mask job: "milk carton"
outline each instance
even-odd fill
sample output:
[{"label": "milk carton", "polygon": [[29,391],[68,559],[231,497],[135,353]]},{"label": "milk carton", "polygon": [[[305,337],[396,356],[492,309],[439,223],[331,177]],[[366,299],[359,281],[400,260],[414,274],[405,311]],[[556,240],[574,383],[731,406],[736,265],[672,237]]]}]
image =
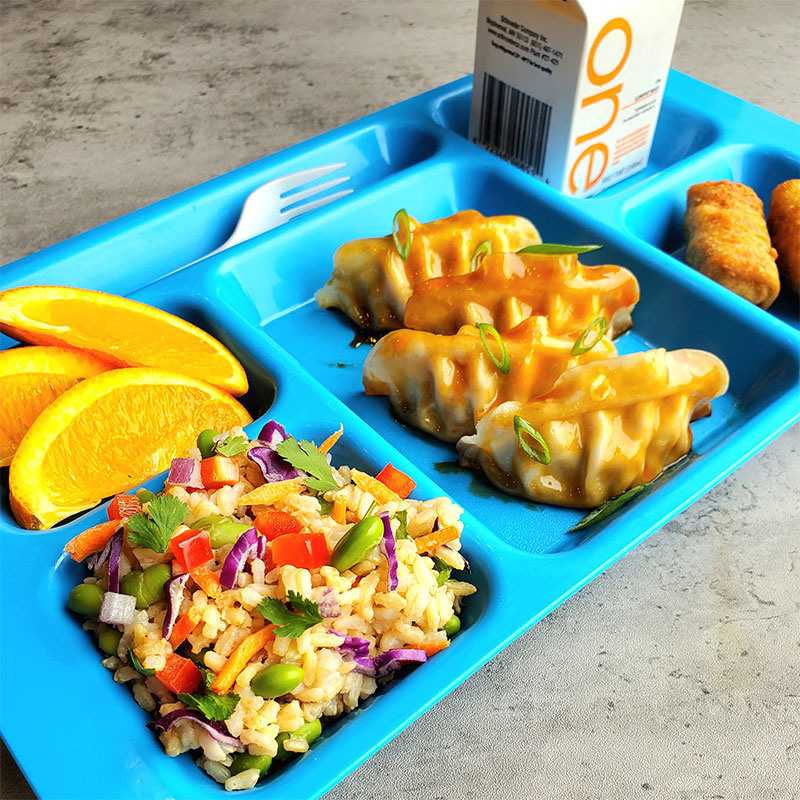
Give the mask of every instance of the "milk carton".
[{"label": "milk carton", "polygon": [[593,195],[643,169],[647,164],[684,0],[480,0],[469,139],[535,175],[563,193],[577,197]]}]

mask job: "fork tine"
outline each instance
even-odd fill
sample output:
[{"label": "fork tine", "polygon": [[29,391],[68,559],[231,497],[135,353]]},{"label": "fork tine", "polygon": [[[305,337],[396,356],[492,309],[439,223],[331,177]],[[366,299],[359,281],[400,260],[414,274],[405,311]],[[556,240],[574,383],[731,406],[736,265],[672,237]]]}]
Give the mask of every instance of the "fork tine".
[{"label": "fork tine", "polygon": [[336,163],[292,173],[275,179],[269,182],[269,185],[273,191],[278,190],[283,194],[316,179],[324,176],[346,165],[345,163]]},{"label": "fork tine", "polygon": [[352,193],[353,189],[348,189],[329,195],[325,196],[301,206],[293,208],[287,211],[281,212],[281,218],[286,221],[299,215],[323,206]]},{"label": "fork tine", "polygon": [[285,208],[309,197],[320,194],[327,190],[344,182],[349,180],[349,176],[345,176],[330,181],[323,184],[315,185],[298,192],[281,198],[283,202],[282,208]]}]

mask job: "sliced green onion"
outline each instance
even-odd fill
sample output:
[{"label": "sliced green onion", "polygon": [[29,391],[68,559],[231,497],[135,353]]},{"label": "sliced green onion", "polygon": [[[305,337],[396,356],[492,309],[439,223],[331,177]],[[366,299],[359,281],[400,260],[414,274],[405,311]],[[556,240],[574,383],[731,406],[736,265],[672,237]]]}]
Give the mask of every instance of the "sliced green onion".
[{"label": "sliced green onion", "polygon": [[599,249],[602,245],[588,245],[578,246],[542,243],[527,246],[517,251],[518,254],[537,254],[552,255],[575,254],[580,254]]},{"label": "sliced green onion", "polygon": [[[405,209],[400,209],[393,218],[392,235],[396,249],[402,260],[406,261],[410,253],[412,235],[409,218]],[[404,244],[400,243],[400,233],[404,234]]]},{"label": "sliced green onion", "polygon": [[623,505],[650,486],[653,481],[636,486],[617,496],[608,500],[598,507],[594,509],[576,524],[567,531],[572,532],[580,530],[604,519],[612,514]]},{"label": "sliced green onion", "polygon": [[[499,333],[494,327],[487,323],[476,323],[483,346],[494,364],[503,374],[508,374],[510,367],[510,357],[507,351],[504,343]],[[499,361],[492,352],[487,342],[486,337],[487,333],[494,337],[501,347],[502,353],[502,361]]]},{"label": "sliced green onion", "polygon": [[470,264],[470,272],[473,271],[479,267],[484,257],[492,254],[492,245],[490,240],[485,240],[477,245],[471,257]]},{"label": "sliced green onion", "polygon": [[[518,415],[515,415],[513,419],[514,430],[521,448],[528,456],[545,465],[550,464],[551,458],[549,449],[542,435],[527,422]],[[529,434],[541,447],[541,451],[534,450],[523,438],[523,433]]]},{"label": "sliced green onion", "polygon": [[[585,353],[592,349],[602,338],[605,334],[608,327],[607,320],[603,317],[598,317],[583,331],[575,342],[571,351],[571,355],[580,355]],[[596,326],[599,330],[598,334],[595,338],[589,345],[584,345],[585,338]]]}]

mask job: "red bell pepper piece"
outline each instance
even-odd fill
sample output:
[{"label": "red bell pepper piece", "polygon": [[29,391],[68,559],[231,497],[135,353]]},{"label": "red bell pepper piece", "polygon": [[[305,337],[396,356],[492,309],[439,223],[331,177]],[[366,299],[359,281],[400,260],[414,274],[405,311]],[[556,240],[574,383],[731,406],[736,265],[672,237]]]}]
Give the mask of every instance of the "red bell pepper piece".
[{"label": "red bell pepper piece", "polygon": [[113,520],[124,518],[128,518],[142,511],[139,499],[136,495],[128,494],[119,494],[112,499],[107,509],[108,519]]},{"label": "red bell pepper piece", "polygon": [[321,567],[328,563],[330,557],[325,535],[321,533],[294,533],[280,536],[272,541],[271,546],[272,560],[276,566],[292,565],[299,568],[312,569]]},{"label": "red bell pepper piece", "polygon": [[204,459],[200,462],[201,476],[201,480],[205,489],[217,489],[222,487],[235,485],[239,480],[239,463],[234,459],[226,456],[216,455],[209,458]]},{"label": "red bell pepper piece", "polygon": [[210,544],[209,532],[189,529],[172,537],[170,541],[170,548],[176,560],[184,572],[192,570],[205,564],[213,558],[213,550]]},{"label": "red bell pepper piece", "polygon": [[156,676],[166,688],[176,694],[181,693],[191,693],[198,687],[202,680],[202,676],[197,666],[190,660],[173,653],[166,655],[165,667],[161,670],[156,672]]},{"label": "red bell pepper piece", "polygon": [[393,467],[389,462],[380,472],[375,478],[398,495],[402,499],[406,499],[416,486],[416,483],[407,475]]},{"label": "red bell pepper piece", "polygon": [[254,524],[257,530],[262,534],[270,541],[286,534],[298,533],[302,530],[302,526],[290,513],[276,510],[259,513],[255,518]]}]

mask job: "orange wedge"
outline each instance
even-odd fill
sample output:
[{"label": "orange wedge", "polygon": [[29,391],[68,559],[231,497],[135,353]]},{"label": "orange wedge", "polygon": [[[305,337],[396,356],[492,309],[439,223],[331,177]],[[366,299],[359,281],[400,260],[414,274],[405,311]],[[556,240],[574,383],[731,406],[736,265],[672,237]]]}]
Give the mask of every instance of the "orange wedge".
[{"label": "orange wedge", "polygon": [[180,374],[147,368],[114,369],[80,382],[54,400],[36,419],[22,440],[10,467],[9,484],[12,511],[21,526],[30,529],[47,528],[67,517],[94,506],[104,498],[127,490],[168,467],[173,457],[183,455],[202,430],[209,428],[224,431],[253,421],[247,411],[230,395],[211,385]]},{"label": "orange wedge", "polygon": [[227,348],[206,332],[179,318],[153,307],[121,297],[89,290],[57,286],[30,286],[9,289],[0,293],[0,331],[25,343],[67,346],[89,351],[117,366],[149,366],[174,371],[206,381],[237,396],[247,392],[248,382],[243,367]]},{"label": "orange wedge", "polygon": [[84,379],[108,370],[112,365],[88,353],[57,347],[19,347],[0,352],[0,467],[8,465],[25,433],[41,411],[62,393]]}]

